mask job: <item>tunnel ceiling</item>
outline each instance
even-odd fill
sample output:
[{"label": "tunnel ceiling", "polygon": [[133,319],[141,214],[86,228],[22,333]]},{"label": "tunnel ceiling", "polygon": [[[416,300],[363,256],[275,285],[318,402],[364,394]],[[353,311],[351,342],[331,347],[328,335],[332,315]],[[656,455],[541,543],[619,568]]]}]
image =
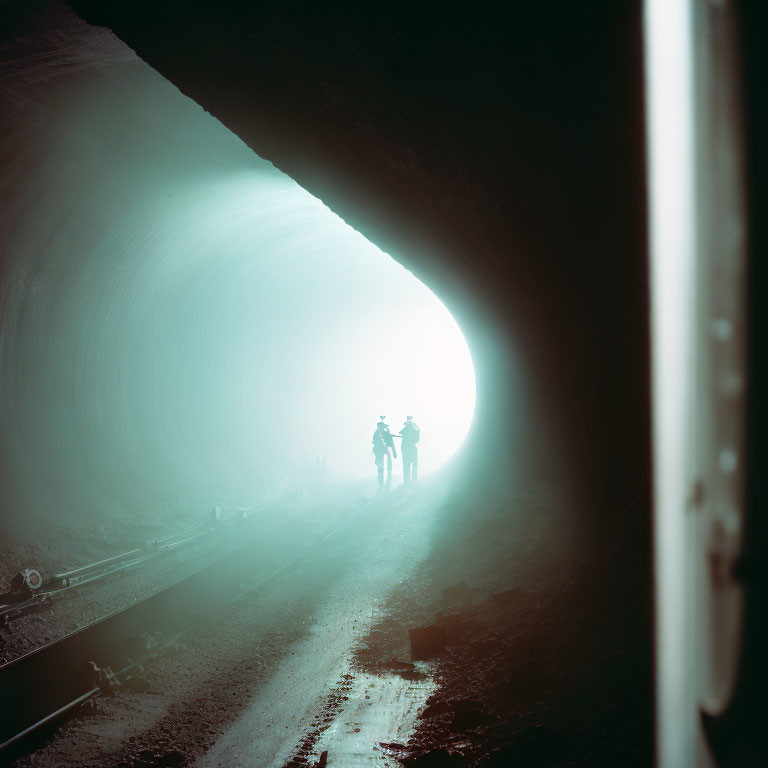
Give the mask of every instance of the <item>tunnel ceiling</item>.
[{"label": "tunnel ceiling", "polygon": [[627,262],[638,253],[643,231],[642,200],[641,100],[638,4],[509,2],[469,11],[464,3],[389,4],[386,11],[349,2],[161,2],[117,0],[75,0],[72,5],[89,23],[106,25],[152,66],[246,141],[259,155],[270,160],[406,262],[425,251],[435,254],[442,274],[458,266],[463,279],[499,288],[504,297],[530,294],[563,299],[596,283],[620,289]]},{"label": "tunnel ceiling", "polygon": [[[474,353],[482,354],[481,330],[473,335],[472,319],[482,316],[508,338],[530,370],[541,401],[540,420],[559,424],[553,449],[578,458],[580,479],[600,496],[647,491],[647,400],[644,193],[639,3],[440,3],[374,5],[362,3],[105,0],[73,0],[72,6],[88,23],[108,27],[150,65],[371,240],[417,274],[446,301],[467,332]],[[500,399],[504,397],[504,382],[496,382]]]},{"label": "tunnel ceiling", "polygon": [[[537,371],[534,389],[545,392],[543,411],[559,425],[553,436],[593,465],[585,474],[602,473],[617,444],[630,454],[628,477],[645,474],[646,358],[644,196],[639,3],[436,3],[374,5],[349,2],[154,2],[130,0],[74,0],[73,7],[90,23],[108,26],[152,66],[229,127],[260,155],[269,159],[438,291],[465,326],[474,311],[493,315],[504,328],[515,328],[517,348]],[[602,448],[585,449],[585,436],[597,426],[607,431]]]}]

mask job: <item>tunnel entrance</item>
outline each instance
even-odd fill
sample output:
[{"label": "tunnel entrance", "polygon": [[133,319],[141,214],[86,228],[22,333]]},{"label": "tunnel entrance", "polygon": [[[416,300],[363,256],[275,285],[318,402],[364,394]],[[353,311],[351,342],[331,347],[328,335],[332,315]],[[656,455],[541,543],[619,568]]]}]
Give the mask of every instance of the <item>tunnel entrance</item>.
[{"label": "tunnel entrance", "polygon": [[[167,427],[169,433],[198,432],[196,452],[214,444],[249,475],[286,482],[321,458],[328,474],[337,477],[372,477],[371,432],[382,414],[395,434],[412,414],[423,432],[421,471],[427,475],[454,454],[468,432],[474,408],[475,387],[472,363],[466,342],[448,310],[426,286],[285,175],[254,157],[245,169],[182,193],[169,214],[162,216],[157,225],[157,245],[144,257],[157,273],[155,291],[164,298],[143,347],[152,349],[155,361],[146,388],[155,393],[159,385],[168,394],[161,411],[176,420]],[[187,439],[174,450],[182,457],[189,449]]]},{"label": "tunnel entrance", "polygon": [[267,161],[261,160],[229,130],[137,59],[87,80],[61,85],[47,99],[56,115],[29,150],[38,162],[20,170],[16,215],[7,233],[14,259],[8,264],[2,330],[3,371],[15,370],[2,420],[4,437],[12,505],[67,525],[108,510],[117,518],[163,499],[252,500],[300,482],[321,456],[329,478],[375,477],[370,437],[381,414],[396,433],[410,413],[422,427],[420,472],[427,475],[454,454],[468,432],[474,410],[475,382],[468,346],[447,308],[419,280]]}]

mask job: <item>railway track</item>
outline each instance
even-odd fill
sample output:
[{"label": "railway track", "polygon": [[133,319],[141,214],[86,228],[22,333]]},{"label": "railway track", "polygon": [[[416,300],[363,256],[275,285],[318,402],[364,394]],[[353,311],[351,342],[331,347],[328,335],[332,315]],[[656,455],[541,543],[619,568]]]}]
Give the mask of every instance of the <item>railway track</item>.
[{"label": "railway track", "polygon": [[49,604],[72,590],[139,567],[164,555],[182,548],[202,539],[218,535],[233,527],[254,519],[255,513],[264,509],[266,505],[255,505],[248,508],[238,508],[238,512],[226,519],[222,519],[218,506],[210,522],[205,522],[191,529],[160,538],[154,538],[131,550],[63,572],[55,573],[44,579],[33,569],[25,569],[16,577],[22,589],[14,595],[9,593],[0,598],[0,625],[6,625],[28,612]]},{"label": "railway track", "polygon": [[[107,616],[67,636],[18,658],[0,668],[0,761],[20,752],[29,736],[100,693],[124,683],[134,669],[225,606],[278,576],[314,551],[319,544],[342,528],[349,520],[344,520],[319,533],[310,526],[298,527],[292,519],[271,530],[275,534],[291,530],[289,550],[278,547],[272,552],[276,565],[265,571],[254,563],[252,552],[253,537],[231,554],[167,588],[127,608]],[[81,580],[64,585],[60,579],[57,594],[109,574],[145,562],[145,555],[135,558],[135,550],[57,576]],[[177,544],[197,538],[208,531],[202,531],[186,538],[178,538]],[[147,647],[146,637],[159,638],[152,648]],[[276,540],[287,538],[276,534]]]}]

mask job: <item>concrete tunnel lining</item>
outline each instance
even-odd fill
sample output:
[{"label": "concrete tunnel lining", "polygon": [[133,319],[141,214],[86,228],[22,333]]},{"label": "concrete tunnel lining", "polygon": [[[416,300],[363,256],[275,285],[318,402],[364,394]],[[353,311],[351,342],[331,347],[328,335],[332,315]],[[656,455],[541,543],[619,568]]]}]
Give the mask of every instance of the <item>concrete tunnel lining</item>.
[{"label": "concrete tunnel lining", "polygon": [[[417,414],[427,435],[426,471],[454,451],[471,420],[474,384],[469,359],[452,363],[464,341],[439,302],[414,279],[219,125],[118,43],[110,41],[122,65],[78,81],[76,96],[65,81],[49,94],[47,103],[59,117],[31,147],[39,167],[17,187],[19,215],[7,229],[9,260],[4,294],[3,369],[15,375],[5,382],[4,434],[9,508],[25,514],[5,516],[6,530],[30,537],[34,517],[58,526],[119,517],[170,499],[196,503],[202,498],[252,501],[300,483],[316,454],[329,454],[335,476],[370,476],[369,436],[371,415],[394,403],[404,412],[390,416],[396,431],[407,407]],[[450,424],[458,419],[459,434],[451,438]]]},{"label": "concrete tunnel lining", "polygon": [[[115,366],[100,373],[101,381],[87,382],[88,365],[79,368],[76,358],[63,363],[74,367],[74,379],[59,392],[45,346],[43,318],[60,334],[64,326],[56,318],[64,309],[67,286],[81,279],[84,307],[91,301],[87,290],[97,289],[109,310],[82,333],[84,344],[69,356],[92,356],[100,338],[123,341],[118,311],[130,285],[144,286],[132,302],[137,324],[153,301],[151,269],[140,266],[141,253],[119,253],[109,266],[94,256],[93,267],[87,265],[88,239],[100,237],[106,250],[119,245],[129,221],[138,221],[142,202],[126,192],[111,201],[94,186],[116,173],[127,173],[126,184],[154,181],[156,199],[162,206],[164,194],[173,196],[190,178],[191,171],[182,169],[183,158],[193,154],[201,163],[192,130],[185,131],[180,116],[167,115],[167,125],[181,129],[173,133],[173,147],[156,143],[148,154],[129,156],[139,145],[127,141],[118,147],[122,119],[132,99],[148,93],[156,117],[145,124],[148,131],[162,131],[163,87],[174,90],[148,71],[137,77],[138,60],[110,35],[67,18],[76,53],[64,46],[75,65],[75,73],[59,69],[55,58],[48,63],[56,74],[52,82],[21,83],[37,91],[45,109],[66,119],[55,128],[49,114],[38,120],[37,128],[20,140],[29,146],[27,154],[9,162],[6,183],[11,204],[6,210],[9,249],[5,261],[5,371],[15,370],[5,431],[4,487],[12,489],[5,500],[18,532],[42,510],[51,521],[65,509],[116,514],[123,508],[177,495],[181,488],[147,483],[147,467],[154,464],[140,443],[124,434],[84,441],[73,453],[41,437],[44,422],[79,441],[83,419],[103,429],[109,407],[126,407],[131,372]],[[488,451],[515,454],[523,476],[525,462],[535,465],[537,435],[528,422],[531,396],[523,375],[522,356],[515,357],[507,336],[499,334],[494,306],[478,306],[470,285],[465,286],[428,267],[415,270],[437,289],[464,328],[476,360],[479,385],[490,393],[480,399],[476,422],[480,422],[481,441],[496,445]],[[87,100],[110,88],[110,77],[123,82],[125,102],[108,117],[103,110],[97,117],[104,133],[94,146],[83,149],[81,137],[93,131]],[[94,383],[104,389],[106,400],[75,413],[71,401],[78,388]],[[210,134],[210,152],[219,152],[216,172],[225,174],[228,163],[234,173],[238,162],[224,156],[223,139]],[[187,487],[199,480],[199,473],[174,465],[171,450],[161,458],[170,474],[184,475]],[[83,458],[91,482],[73,483],[76,456]],[[62,170],[66,183],[56,189],[46,177],[46,167]],[[13,361],[37,355],[37,369],[22,380],[25,367]],[[550,441],[547,459],[551,469],[557,462],[555,445]],[[84,214],[73,229],[66,207]],[[82,254],[80,263],[61,257],[68,249]],[[23,112],[13,116],[18,129],[28,128]],[[498,380],[515,396],[499,398]],[[428,246],[423,251],[426,266],[435,258]],[[29,158],[34,156],[37,176],[29,174]],[[19,428],[26,418],[39,431]],[[64,353],[60,342],[53,342],[54,355]],[[59,451],[57,461],[47,461],[53,447]],[[143,365],[146,350],[134,350]],[[84,62],[92,72],[76,74]],[[412,266],[414,257],[395,256]],[[539,420],[538,431],[545,431],[546,418]],[[176,396],[172,389],[165,392],[170,402]],[[525,440],[522,452],[513,444]],[[165,172],[173,167],[174,180]],[[73,99],[74,88],[83,91]]]},{"label": "concrete tunnel lining", "polygon": [[[572,498],[591,536],[600,536],[598,520],[627,498],[647,499],[649,479],[646,288],[640,13],[636,4],[562,7],[557,12],[512,4],[495,7],[492,13],[462,13],[457,6],[398,8],[372,22],[365,8],[343,1],[332,9],[302,1],[288,15],[281,4],[197,3],[194,15],[170,4],[77,1],[74,6],[90,23],[108,26],[146,61],[229,128],[411,271],[440,296],[465,332],[475,361],[479,397],[474,434],[480,442],[465,452],[486,485],[505,478],[554,484]],[[603,439],[584,439],[597,431]]]},{"label": "concrete tunnel lining", "polygon": [[[157,5],[83,2],[73,4],[92,23],[107,23],[146,62],[177,87],[411,271],[439,295],[463,329],[476,367],[477,407],[473,430],[451,468],[459,496],[439,512],[455,526],[435,526],[430,543],[436,554],[451,557],[486,524],[489,510],[509,517],[498,544],[511,547],[515,533],[536,524],[541,510],[533,503],[509,506],[509,492],[544,486],[563,501],[551,534],[559,538],[558,557],[540,557],[533,569],[568,568],[579,557],[612,563],[611,580],[627,605],[636,601],[636,645],[644,645],[650,608],[644,598],[649,565],[647,533],[648,463],[643,186],[636,9],[605,6],[597,25],[591,9],[573,8],[549,26],[544,9],[523,14],[529,24],[510,24],[519,9],[510,5],[497,19],[418,13],[400,29],[392,17],[370,26],[358,13],[324,15],[315,8],[288,20],[268,3],[254,10],[259,26],[197,3],[196,14],[187,15],[171,2],[147,25]],[[51,77],[21,82],[5,116],[12,132],[4,145],[6,221],[35,217],[38,194],[28,186],[35,147],[44,146],[59,108],[46,100],[71,85],[73,94],[135,70],[134,57],[110,35],[61,12],[52,38],[34,29],[23,32],[39,51],[66,53],[41,67]],[[56,281],[72,273],[98,290],[99,270],[111,276],[93,346],[94,358],[112,366],[106,347],[95,340],[121,328],[124,306],[149,326],[149,320],[126,290],[126,272],[140,285],[152,285],[149,268],[133,276],[139,254],[117,264],[92,266],[83,256],[65,263],[48,250],[38,263],[9,255],[3,266],[3,288],[22,288],[24,314],[7,381],[31,401],[51,385],[40,377],[20,378],[26,354],[46,360],[49,348],[40,309],[49,296],[51,312],[57,312]],[[126,440],[119,453],[85,435],[99,481],[75,489],[67,501],[74,515],[90,507],[94,528],[127,518],[126,509],[148,510],[156,498],[189,493],[190,484],[206,485],[188,464],[150,467],[168,483],[149,488],[142,467],[154,463],[136,440]],[[21,537],[38,541],[44,528],[35,509],[19,504],[20,488],[38,481],[34,463],[24,457],[39,450],[12,428],[2,449],[3,523]],[[576,577],[564,604],[575,644],[587,634],[576,606],[620,615],[611,599]],[[70,483],[67,463],[57,462],[41,496]],[[64,432],[74,430],[79,414],[57,407],[55,417]],[[102,383],[118,393],[126,378],[116,365]],[[216,280],[232,281],[224,269],[215,280],[201,276],[193,291],[215,290]],[[51,219],[52,242],[67,229],[67,221]],[[432,48],[414,43],[435,22]],[[468,40],[474,56],[457,55],[456,39]],[[54,514],[68,527],[76,517],[62,518],[62,497],[57,494]],[[102,231],[121,213],[119,206],[103,213]],[[209,485],[189,505],[210,506]],[[103,499],[125,497],[119,508],[104,509]],[[62,395],[76,401],[77,380]],[[263,46],[241,37],[254,29]],[[643,656],[636,669],[638,678],[650,663]],[[33,224],[25,233],[33,240],[41,232]],[[236,492],[239,480],[231,471],[227,479]],[[136,360],[148,351],[136,342]],[[25,274],[24,286],[7,276]],[[126,454],[136,472],[122,467]],[[39,281],[51,269],[52,283]]]}]

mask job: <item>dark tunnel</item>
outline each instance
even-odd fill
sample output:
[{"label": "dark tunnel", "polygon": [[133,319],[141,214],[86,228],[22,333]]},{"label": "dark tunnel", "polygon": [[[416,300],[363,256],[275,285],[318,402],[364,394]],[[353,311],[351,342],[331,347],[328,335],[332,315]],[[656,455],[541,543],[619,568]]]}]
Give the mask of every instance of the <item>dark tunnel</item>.
[{"label": "dark tunnel", "polygon": [[[41,0],[3,3],[0,78],[3,255],[0,290],[0,561],[7,581],[25,566],[56,571],[104,558],[212,514],[239,515],[262,504],[267,525],[287,524],[290,534],[257,552],[281,574],[306,547],[308,568],[319,568],[327,547],[349,545],[336,564],[275,596],[275,626],[257,648],[258,692],[237,702],[274,702],[274,725],[292,707],[275,692],[295,646],[295,667],[316,680],[315,696],[339,669],[319,657],[309,623],[342,637],[365,612],[367,652],[407,665],[385,642],[395,617],[409,627],[433,622],[431,595],[458,583],[475,590],[474,602],[441,603],[438,609],[479,611],[459,659],[488,650],[498,666],[450,703],[452,721],[425,717],[417,741],[379,740],[388,765],[650,765],[654,761],[651,410],[647,179],[641,3],[365,4],[361,3]],[[418,492],[378,496],[369,435],[388,397],[394,434],[412,404],[423,433]],[[159,577],[155,587],[180,585],[187,576],[219,603],[224,587],[240,594],[246,577],[225,576],[212,550]],[[219,721],[190,713],[186,764],[274,765],[279,749],[250,763],[195,725]],[[158,765],[129,745],[108,740],[109,749],[86,765]],[[320,735],[288,765],[345,764]],[[328,711],[340,712],[373,667],[362,665],[337,691]],[[4,626],[5,662],[30,649],[12,633],[26,618]],[[357,567],[368,607],[354,614],[353,576]],[[120,611],[150,594],[137,589],[101,613]],[[41,612],[28,632],[56,642]],[[332,528],[347,512],[361,540]],[[57,765],[50,747],[36,745],[38,765]],[[231,738],[241,745],[258,737],[234,724]],[[151,705],[141,705],[143,732],[152,734]],[[241,566],[230,540],[215,551]]]},{"label": "dark tunnel", "polygon": [[[146,61],[273,163],[429,285],[447,305],[465,333],[475,361],[478,391],[473,438],[483,441],[482,464],[489,480],[505,475],[496,463],[527,476],[555,477],[573,495],[582,517],[615,516],[616,504],[648,501],[648,470],[645,267],[644,196],[638,9],[572,9],[549,21],[547,12],[496,9],[494,19],[478,17],[475,44],[464,36],[460,54],[455,40],[462,16],[449,6],[442,15],[410,13],[408,25],[380,19],[373,25],[361,9],[308,7],[290,20],[278,7],[260,5],[246,22],[234,8],[237,25],[221,8],[190,47],[204,13],[186,14],[167,3],[160,12],[143,5],[75,5],[87,22],[106,23]],[[30,199],[51,207],[45,196],[81,208],[116,241],[131,211],[99,209],[95,200],[77,201],[87,182],[96,201],[105,193],[92,186],[86,156],[107,175],[122,172],[118,160],[157,179],[153,194],[170,196],[187,178],[171,178],[166,168],[197,149],[182,133],[162,157],[126,157],[142,145],[128,142],[121,156],[120,108],[94,129],[84,108],[63,137],[43,117],[26,114],[20,98],[11,110],[5,179],[10,235],[22,238],[37,223]],[[122,77],[126,83],[125,103],[141,91],[151,93],[145,131],[165,130],[157,77],[131,66],[132,54],[103,32],[85,30],[78,20],[64,15],[55,34],[74,37],[70,59],[33,81],[60,114],[77,112],[74,102]],[[7,259],[6,274],[22,270],[39,297],[51,284],[97,278],[94,267],[49,266],[60,237],[85,254],[92,231],[67,233],[65,223],[49,218],[51,231],[36,234],[44,242],[33,266],[18,247]],[[115,290],[136,291],[129,301],[149,301],[140,265],[145,244],[138,241],[134,256],[120,255],[121,264],[99,265]],[[78,153],[60,190],[45,174],[68,153]],[[239,24],[266,38],[258,43],[229,41],[224,52],[220,40]],[[27,374],[38,382],[18,382],[17,397],[33,399],[43,370]],[[35,298],[25,296],[31,327],[35,324]],[[134,201],[165,215],[156,200]],[[99,136],[91,149],[78,146],[78,130],[88,142]],[[121,285],[121,275],[135,275],[136,288]],[[34,154],[35,176],[24,153]],[[73,70],[71,87],[59,84]],[[583,439],[592,430],[606,439]],[[109,323],[136,322],[130,315]],[[26,456],[42,448],[28,445]],[[137,304],[136,319],[147,313]],[[613,471],[602,471],[609,457]]]}]

